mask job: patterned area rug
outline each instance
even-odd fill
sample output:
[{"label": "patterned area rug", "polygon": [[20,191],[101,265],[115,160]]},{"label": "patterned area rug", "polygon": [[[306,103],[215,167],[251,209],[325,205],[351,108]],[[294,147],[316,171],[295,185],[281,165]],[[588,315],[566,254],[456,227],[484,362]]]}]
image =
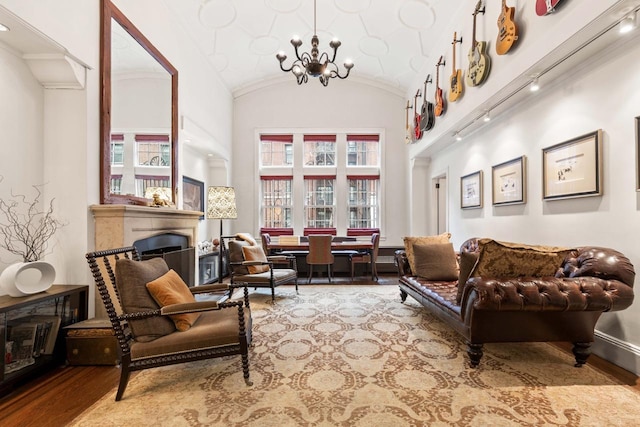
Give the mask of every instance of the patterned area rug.
[{"label": "patterned area rug", "polygon": [[131,380],[122,401],[114,402],[115,388],[73,422],[74,426],[355,426],[377,427],[382,426],[623,426],[636,425],[640,419],[640,394],[591,367],[574,368],[571,356],[548,344],[536,343],[486,345],[484,356],[477,370],[468,367],[464,341],[446,325],[430,314],[410,297],[402,305],[397,286],[314,286],[301,286],[299,296],[292,287],[278,287],[276,304],[272,305],[267,292],[259,290],[251,294],[254,323],[254,345],[250,353],[252,387],[247,387],[243,381],[239,356],[142,371]]}]

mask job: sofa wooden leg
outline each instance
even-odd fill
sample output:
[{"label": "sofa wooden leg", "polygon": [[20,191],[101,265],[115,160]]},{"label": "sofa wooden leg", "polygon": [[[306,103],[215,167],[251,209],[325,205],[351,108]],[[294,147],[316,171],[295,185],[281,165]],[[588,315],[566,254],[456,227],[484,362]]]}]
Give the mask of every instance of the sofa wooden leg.
[{"label": "sofa wooden leg", "polygon": [[467,351],[470,361],[470,366],[473,368],[477,367],[483,355],[482,347],[483,349],[483,344],[472,343],[468,343],[468,347]]},{"label": "sofa wooden leg", "polygon": [[592,343],[573,343],[574,345],[572,351],[575,357],[576,362],[574,366],[576,367],[580,367],[586,363],[587,359],[591,353],[591,347]]},{"label": "sofa wooden leg", "polygon": [[403,303],[405,302],[408,295],[404,290],[400,289],[400,294],[401,302]]}]

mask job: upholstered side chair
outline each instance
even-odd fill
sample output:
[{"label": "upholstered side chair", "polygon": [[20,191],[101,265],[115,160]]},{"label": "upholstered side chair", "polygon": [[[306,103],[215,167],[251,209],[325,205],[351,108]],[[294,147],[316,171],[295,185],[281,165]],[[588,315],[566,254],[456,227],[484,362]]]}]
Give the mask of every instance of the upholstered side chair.
[{"label": "upholstered side chair", "polygon": [[[230,270],[230,284],[245,283],[250,287],[271,289],[272,302],[275,302],[275,289],[278,285],[293,283],[298,293],[298,276],[296,260],[295,256],[280,255],[276,256],[266,256],[262,244],[256,242],[249,233],[239,233],[232,236],[222,236],[220,244]],[[275,264],[281,265],[286,262],[285,268],[275,268]]]},{"label": "upholstered side chair", "polygon": [[324,235],[319,234],[308,236],[309,242],[309,253],[306,258],[309,269],[308,283],[310,284],[313,273],[313,265],[326,265],[327,267],[328,280],[331,284],[331,267],[334,262],[334,256],[331,250],[331,245],[333,237],[332,235]]},{"label": "upholstered side chair", "polygon": [[234,355],[241,355],[243,375],[246,384],[250,386],[248,349],[251,342],[251,314],[248,297],[248,290],[244,286],[244,299],[220,301],[214,298],[196,301],[195,295],[222,291],[231,294],[234,289],[226,284],[216,284],[189,288],[174,271],[170,270],[161,257],[143,261],[134,246],[87,253],[86,258],[118,343],[121,374],[115,400],[121,401],[132,371],[210,358]]}]

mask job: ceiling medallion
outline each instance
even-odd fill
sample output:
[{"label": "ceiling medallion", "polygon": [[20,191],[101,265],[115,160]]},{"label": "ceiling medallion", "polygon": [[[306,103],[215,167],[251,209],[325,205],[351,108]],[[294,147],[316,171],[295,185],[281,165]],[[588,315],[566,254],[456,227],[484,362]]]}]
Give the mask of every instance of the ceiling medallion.
[{"label": "ceiling medallion", "polygon": [[323,86],[327,86],[331,78],[337,77],[341,79],[346,79],[354,65],[352,61],[348,59],[343,63],[347,73],[341,76],[338,65],[334,63],[338,48],[341,44],[340,40],[334,39],[328,44],[333,50],[331,57],[325,52],[319,54],[318,46],[319,42],[316,29],[316,0],[314,0],[314,34],[311,40],[312,49],[310,55],[307,51],[299,55],[298,48],[302,45],[302,41],[296,36],[290,39],[295,51],[296,59],[289,68],[285,68],[283,64],[288,56],[281,50],[276,56],[279,61],[282,71],[287,72],[291,71],[295,76],[298,84],[307,83],[309,76],[318,77]]}]

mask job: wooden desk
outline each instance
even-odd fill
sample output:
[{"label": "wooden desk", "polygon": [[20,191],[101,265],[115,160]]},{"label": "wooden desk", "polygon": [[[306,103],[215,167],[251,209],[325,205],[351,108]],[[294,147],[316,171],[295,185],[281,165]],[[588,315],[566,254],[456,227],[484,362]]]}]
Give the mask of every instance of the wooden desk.
[{"label": "wooden desk", "polygon": [[[373,250],[373,244],[369,241],[345,241],[343,242],[332,242],[331,247],[332,251],[349,250],[360,250],[358,251]],[[269,250],[280,251],[284,250],[287,251],[298,251],[302,252],[307,251],[309,246],[308,242],[301,242],[297,244],[287,244],[271,243],[267,246]]]}]

